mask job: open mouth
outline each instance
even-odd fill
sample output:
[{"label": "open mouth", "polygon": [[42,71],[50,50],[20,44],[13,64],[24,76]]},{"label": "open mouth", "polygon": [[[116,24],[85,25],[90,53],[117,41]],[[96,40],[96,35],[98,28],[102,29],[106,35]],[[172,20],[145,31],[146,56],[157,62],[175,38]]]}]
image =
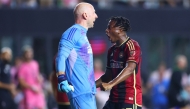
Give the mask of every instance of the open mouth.
[{"label": "open mouth", "polygon": [[107,35],[109,40],[111,40],[110,36],[107,34],[105,35]]}]

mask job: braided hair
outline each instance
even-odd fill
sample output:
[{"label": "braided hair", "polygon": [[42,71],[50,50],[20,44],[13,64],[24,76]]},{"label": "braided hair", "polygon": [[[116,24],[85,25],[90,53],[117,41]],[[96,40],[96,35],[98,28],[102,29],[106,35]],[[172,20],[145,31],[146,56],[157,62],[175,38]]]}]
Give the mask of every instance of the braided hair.
[{"label": "braided hair", "polygon": [[127,32],[128,31],[131,29],[129,20],[127,18],[119,16],[115,16],[117,17],[111,17],[110,19],[111,21],[115,21],[115,23],[114,27],[118,27],[122,29],[122,30]]}]

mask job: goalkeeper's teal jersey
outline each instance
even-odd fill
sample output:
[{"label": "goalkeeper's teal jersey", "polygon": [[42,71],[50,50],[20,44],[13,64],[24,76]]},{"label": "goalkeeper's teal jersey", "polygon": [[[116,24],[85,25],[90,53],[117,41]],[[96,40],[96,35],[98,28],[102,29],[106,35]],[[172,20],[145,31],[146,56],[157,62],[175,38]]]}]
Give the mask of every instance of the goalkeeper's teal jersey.
[{"label": "goalkeeper's teal jersey", "polygon": [[65,72],[68,82],[70,82],[74,87],[74,92],[72,92],[72,91],[67,94],[69,98],[70,99],[74,97],[78,96],[82,94],[89,93],[95,93],[96,91],[95,81],[94,77],[93,62],[93,55],[91,46],[88,40],[86,35],[87,31],[85,28],[77,24],[75,24],[64,32],[59,43],[58,52],[58,54],[56,60],[56,68],[57,72]]}]

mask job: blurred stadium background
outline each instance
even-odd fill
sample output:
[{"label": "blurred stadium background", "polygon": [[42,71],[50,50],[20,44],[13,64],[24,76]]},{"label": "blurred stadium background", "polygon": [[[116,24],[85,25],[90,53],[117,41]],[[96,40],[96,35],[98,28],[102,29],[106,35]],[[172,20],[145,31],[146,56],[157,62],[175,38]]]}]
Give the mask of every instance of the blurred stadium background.
[{"label": "blurred stadium background", "polygon": [[[88,34],[89,39],[93,48],[94,58],[100,58],[103,62],[103,71],[106,66],[106,55],[108,48],[112,45],[105,34],[105,29],[106,29],[109,17],[114,16],[125,16],[130,20],[132,29],[127,35],[138,41],[142,50],[142,78],[145,85],[148,80],[150,74],[158,68],[159,64],[163,61],[166,63],[167,69],[173,69],[175,62],[175,57],[180,54],[186,55],[189,63],[190,61],[190,0],[0,0],[0,48],[5,47],[10,47],[13,51],[13,62],[16,57],[21,56],[22,47],[25,45],[31,45],[34,50],[34,58],[39,62],[41,73],[47,77],[52,71],[52,64],[53,58],[56,53],[59,40],[63,32],[74,23],[72,11],[74,6],[79,2],[83,1],[91,3],[94,5],[98,18],[93,29],[89,29]],[[146,107],[147,107],[151,104],[145,103]]]}]

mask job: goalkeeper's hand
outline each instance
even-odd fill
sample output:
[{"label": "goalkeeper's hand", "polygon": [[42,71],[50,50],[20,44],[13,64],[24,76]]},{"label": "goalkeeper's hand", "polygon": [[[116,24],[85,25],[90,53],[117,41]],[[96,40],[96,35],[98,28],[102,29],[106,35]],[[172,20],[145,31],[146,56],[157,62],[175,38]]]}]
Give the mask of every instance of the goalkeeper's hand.
[{"label": "goalkeeper's hand", "polygon": [[74,91],[74,87],[71,85],[69,85],[67,80],[65,76],[66,75],[59,75],[58,78],[58,91],[62,92],[66,92],[67,93],[71,91]]}]

